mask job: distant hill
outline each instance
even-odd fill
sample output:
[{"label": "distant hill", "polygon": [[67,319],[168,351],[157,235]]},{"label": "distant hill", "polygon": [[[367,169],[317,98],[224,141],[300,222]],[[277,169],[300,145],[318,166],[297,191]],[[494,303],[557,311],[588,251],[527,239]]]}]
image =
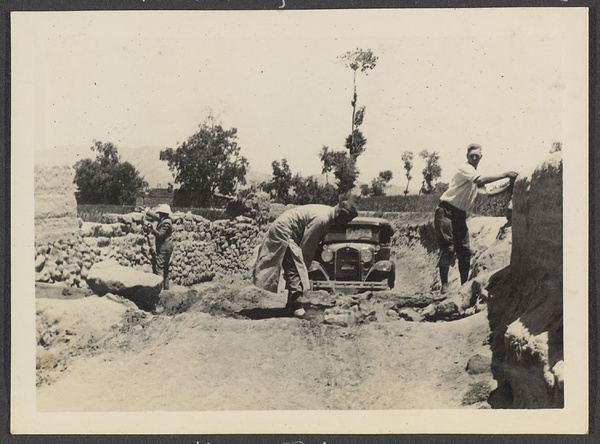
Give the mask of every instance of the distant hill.
[{"label": "distant hill", "polygon": [[[163,147],[151,147],[147,146],[135,148],[117,147],[122,161],[130,162],[140,173],[148,183],[151,188],[161,187],[166,188],[168,183],[174,183],[174,179],[165,161],[160,161],[159,154]],[[36,151],[34,156],[36,164],[49,166],[68,165],[72,166],[78,161],[86,158],[95,159],[95,153],[91,150],[89,146],[62,146],[49,149]]]},{"label": "distant hill", "polygon": [[[168,183],[174,183],[174,178],[166,162],[159,159],[160,152],[165,147],[158,147],[147,146],[138,148],[122,147],[118,147],[118,151],[122,161],[130,162],[140,173],[148,183],[150,188],[167,187]],[[54,166],[68,165],[72,166],[78,161],[86,158],[95,159],[95,153],[91,150],[89,146],[62,146],[49,149],[36,151],[34,157],[34,162],[39,165]],[[246,186],[254,185],[270,179],[270,174],[248,171],[246,178],[247,182]]]}]

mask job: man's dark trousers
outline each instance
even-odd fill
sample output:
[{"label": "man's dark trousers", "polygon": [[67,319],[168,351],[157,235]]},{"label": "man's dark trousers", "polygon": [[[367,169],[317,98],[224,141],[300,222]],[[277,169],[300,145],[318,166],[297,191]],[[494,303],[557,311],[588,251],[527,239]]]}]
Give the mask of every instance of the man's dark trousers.
[{"label": "man's dark trousers", "polygon": [[448,282],[448,268],[453,265],[455,254],[458,259],[458,263],[461,280],[462,285],[468,280],[468,275],[470,267],[470,260],[472,253],[470,248],[468,227],[466,221],[466,212],[455,207],[449,203],[441,200],[435,212],[434,224],[438,245],[441,251],[438,263],[442,285]]}]

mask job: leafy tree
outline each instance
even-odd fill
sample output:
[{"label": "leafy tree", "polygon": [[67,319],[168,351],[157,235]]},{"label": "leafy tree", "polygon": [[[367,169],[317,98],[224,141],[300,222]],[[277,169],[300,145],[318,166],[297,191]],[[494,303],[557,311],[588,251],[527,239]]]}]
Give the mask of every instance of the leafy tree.
[{"label": "leafy tree", "polygon": [[424,150],[418,155],[425,161],[426,165],[422,172],[423,176],[423,181],[420,192],[424,194],[430,194],[435,190],[434,181],[441,177],[441,167],[438,162],[440,157],[435,151],[430,153],[426,150]]},{"label": "leafy tree", "polygon": [[338,194],[334,186],[330,184],[321,185],[315,178],[311,177],[304,178],[300,174],[296,174],[292,180],[294,193],[291,197],[291,203],[299,205],[312,204],[316,203],[321,204],[335,205],[338,201]]},{"label": "leafy tree", "polygon": [[285,157],[281,162],[277,161],[273,161],[272,164],[273,176],[271,180],[262,184],[262,188],[267,192],[274,194],[276,198],[283,202],[289,201],[289,191],[292,185],[292,173]]},{"label": "leafy tree", "polygon": [[373,179],[371,185],[371,196],[384,196],[389,183],[393,177],[393,174],[391,170],[387,170],[379,173],[378,177]]},{"label": "leafy tree", "polygon": [[337,152],[333,158],[335,167],[334,176],[336,180],[337,191],[340,196],[350,193],[353,189],[359,172],[351,158],[345,152]]},{"label": "leafy tree", "polygon": [[404,152],[401,157],[401,158],[404,163],[404,169],[406,170],[407,184],[405,191],[404,189],[404,194],[407,195],[409,191],[408,191],[410,180],[411,182],[412,177],[410,173],[413,167],[413,160],[414,156],[413,152],[409,151],[404,151]]},{"label": "leafy tree", "polygon": [[224,195],[232,195],[239,184],[245,184],[245,177],[249,163],[246,158],[240,155],[240,148],[237,143],[237,128],[226,130],[211,116],[203,123],[199,125],[199,130],[191,136],[176,149],[168,148],[160,152],[160,159],[167,162],[170,170],[175,173],[175,182],[181,185],[182,190],[190,196],[190,205],[204,207],[212,206],[214,199],[214,193],[218,191]]},{"label": "leafy tree", "polygon": [[358,157],[365,151],[365,147],[367,140],[359,129],[354,129],[353,134],[348,136],[346,139],[345,144],[346,149],[348,149],[350,156],[354,163],[355,163]]},{"label": "leafy tree", "polygon": [[449,184],[445,182],[439,182],[435,184],[435,194],[439,194],[440,195],[444,193],[449,187]]},{"label": "leafy tree", "polygon": [[75,174],[74,183],[79,187],[76,194],[77,202],[81,204],[101,204],[128,205],[135,204],[136,195],[144,188],[148,186],[147,182],[140,175],[136,168],[128,162],[121,162],[117,147],[109,142],[94,141],[91,151],[96,152],[96,158],[80,160],[74,164]]},{"label": "leafy tree", "polygon": [[554,141],[551,148],[550,153],[554,153],[560,151],[562,151],[562,142],[558,141]]},{"label": "leafy tree", "polygon": [[384,196],[389,183],[393,177],[393,174],[391,170],[387,170],[385,171],[381,171],[377,177],[373,179],[370,186],[366,184],[362,184],[360,187],[361,195],[366,197],[369,196]]},{"label": "leafy tree", "polygon": [[370,196],[371,194],[371,188],[366,184],[361,184],[360,187],[360,192],[361,196],[366,197]]}]

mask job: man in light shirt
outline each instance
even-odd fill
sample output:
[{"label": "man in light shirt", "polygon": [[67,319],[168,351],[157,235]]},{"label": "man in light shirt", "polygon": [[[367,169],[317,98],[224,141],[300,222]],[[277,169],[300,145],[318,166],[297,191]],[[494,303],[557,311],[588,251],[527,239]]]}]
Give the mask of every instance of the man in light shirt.
[{"label": "man in light shirt", "polygon": [[518,174],[512,171],[493,176],[481,176],[477,171],[477,167],[482,157],[482,150],[480,145],[472,144],[467,148],[467,163],[460,167],[458,171],[452,179],[447,191],[443,193],[435,213],[434,223],[438,245],[441,251],[438,263],[442,288],[441,292],[445,294],[448,290],[448,277],[449,267],[453,265],[456,257],[460,274],[461,285],[467,281],[470,267],[470,260],[472,253],[469,244],[469,236],[466,218],[474,202],[478,192],[478,188],[483,187],[489,183],[506,178],[513,180]]},{"label": "man in light shirt", "polygon": [[271,292],[277,293],[280,271],[282,270],[288,293],[286,308],[293,312],[294,316],[301,317],[306,313],[299,300],[310,287],[308,272],[318,245],[325,236],[332,225],[345,225],[357,216],[358,212],[354,204],[349,201],[344,201],[333,207],[315,204],[300,206],[286,211],[279,216],[270,227],[259,249],[256,261],[253,267],[253,284],[258,287]]}]

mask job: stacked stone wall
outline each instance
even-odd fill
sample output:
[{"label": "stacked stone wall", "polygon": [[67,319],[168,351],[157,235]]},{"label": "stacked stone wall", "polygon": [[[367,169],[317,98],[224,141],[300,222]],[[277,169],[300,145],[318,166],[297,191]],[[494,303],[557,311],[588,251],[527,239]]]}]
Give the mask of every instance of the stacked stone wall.
[{"label": "stacked stone wall", "polygon": [[[62,282],[69,286],[86,287],[85,279],[89,270],[94,263],[109,259],[116,260],[120,265],[151,272],[150,257],[150,244],[143,230],[143,213],[130,213],[128,214],[108,214],[103,217],[103,223],[82,223],[76,234],[56,240],[36,244],[36,280],[42,282]],[[254,249],[261,241],[264,230],[251,219],[241,216],[232,221],[226,220],[211,222],[199,216],[191,214],[176,213],[172,216],[174,227],[173,239],[175,247],[171,261],[170,282],[181,285],[191,285],[212,279],[215,274],[248,274]]]}]

